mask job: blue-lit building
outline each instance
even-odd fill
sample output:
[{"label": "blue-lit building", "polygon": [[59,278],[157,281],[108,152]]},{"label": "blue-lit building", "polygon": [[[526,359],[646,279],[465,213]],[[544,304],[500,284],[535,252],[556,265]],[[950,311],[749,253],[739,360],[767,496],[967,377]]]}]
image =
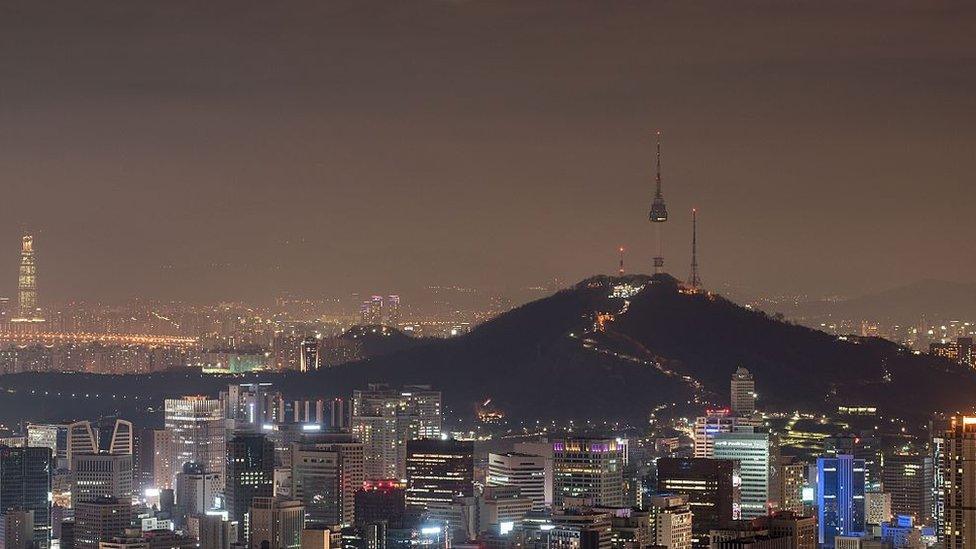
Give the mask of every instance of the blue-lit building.
[{"label": "blue-lit building", "polygon": [[818,540],[822,547],[833,548],[835,536],[857,536],[865,533],[865,461],[849,455],[838,455],[834,457],[818,458],[817,465]]}]

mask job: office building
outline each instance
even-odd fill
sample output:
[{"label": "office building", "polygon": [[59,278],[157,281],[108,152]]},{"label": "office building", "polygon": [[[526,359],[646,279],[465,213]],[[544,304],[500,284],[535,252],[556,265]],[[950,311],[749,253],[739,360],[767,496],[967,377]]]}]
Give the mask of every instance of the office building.
[{"label": "office building", "polygon": [[769,433],[737,431],[737,432],[716,434],[714,438],[714,458],[732,460],[739,462],[739,474],[741,479],[740,496],[740,513],[742,518],[747,519],[766,515],[770,510],[770,498],[771,446]]},{"label": "office building", "polygon": [[105,497],[79,502],[75,509],[75,517],[74,544],[76,549],[97,549],[100,542],[122,535],[125,529],[129,527],[132,516],[132,507],[130,501],[109,497]]},{"label": "office building", "polygon": [[351,430],[364,445],[366,479],[405,478],[405,444],[410,440],[440,437],[442,420],[441,411],[441,394],[427,386],[406,386],[397,390],[384,384],[370,384],[367,390],[354,390],[352,402]]},{"label": "office building", "polygon": [[533,510],[534,500],[524,497],[517,486],[505,486],[488,486],[477,502],[478,510],[476,533],[486,532],[493,526],[507,531],[516,528],[521,529],[523,518]]},{"label": "office building", "polygon": [[511,452],[502,454],[488,453],[488,468],[486,482],[487,486],[514,486],[519,488],[522,497],[532,501],[532,510],[540,511],[545,509],[545,488],[546,458],[539,455]]},{"label": "office building", "polygon": [[542,456],[544,460],[544,501],[546,506],[551,506],[553,499],[553,445],[546,439],[534,440],[518,442],[513,445],[513,451],[517,453]]},{"label": "office building", "polygon": [[179,399],[166,399],[164,403],[164,418],[165,428],[171,438],[166,450],[172,454],[165,459],[171,469],[170,478],[174,481],[176,473],[182,470],[184,464],[191,462],[200,464],[209,472],[216,473],[223,483],[225,476],[226,445],[225,441],[224,406],[220,400],[199,396],[189,396]]},{"label": "office building", "polygon": [[657,492],[685,495],[693,517],[693,544],[697,547],[708,547],[708,535],[711,530],[723,527],[732,520],[738,511],[739,495],[734,479],[737,475],[737,462],[727,459],[683,458],[664,458],[657,459]]},{"label": "office building", "polygon": [[696,418],[694,437],[694,458],[714,458],[714,437],[719,434],[733,432],[742,427],[753,427],[758,424],[753,418],[733,415],[729,409],[720,409],[716,410],[706,410],[706,415]]},{"label": "office building", "polygon": [[72,507],[76,507],[79,502],[92,500],[97,498],[110,497],[125,501],[131,500],[133,493],[133,454],[87,453],[73,452],[71,460],[71,474],[72,482],[71,495]]},{"label": "office building", "polygon": [[740,416],[750,416],[754,414],[756,410],[755,404],[757,396],[755,388],[755,382],[751,373],[745,367],[739,367],[734,373],[731,380],[731,409],[733,414]]},{"label": "office building", "polygon": [[469,497],[473,495],[473,443],[469,441],[430,439],[411,440],[406,443],[406,477],[407,481],[406,502],[408,507],[425,510],[432,504],[449,504],[457,497]]},{"label": "office building", "polygon": [[543,525],[548,532],[548,542],[547,546],[551,549],[610,549],[612,545],[612,523],[613,513],[607,510],[582,507],[571,507],[567,508],[559,508],[553,511],[551,519],[551,524]]},{"label": "office building", "polygon": [[187,531],[190,537],[199,540],[199,549],[230,549],[231,545],[238,542],[239,524],[218,513],[189,516],[187,520]]},{"label": "office building", "polygon": [[274,446],[270,439],[263,434],[253,433],[235,435],[227,444],[227,454],[225,490],[226,494],[225,502],[230,521],[243,525],[252,500],[257,497],[273,497],[274,468],[275,464]]},{"label": "office building", "polygon": [[849,455],[839,455],[835,457],[817,458],[817,492],[816,499],[818,510],[818,542],[823,546],[829,548],[834,547],[834,538],[838,536],[861,536],[865,531],[866,516],[865,509],[865,479],[864,462]]},{"label": "office building", "polygon": [[345,527],[352,526],[355,521],[355,493],[362,488],[364,480],[363,445],[353,435],[339,434],[323,434],[293,445],[292,460],[292,480],[291,497],[303,503],[307,523],[331,527],[337,525]]},{"label": "office building", "polygon": [[943,436],[944,444],[941,467],[945,490],[943,499],[944,505],[944,528],[943,541],[946,549],[962,549],[976,546],[976,484],[972,479],[976,478],[976,417],[966,416],[956,416],[951,419],[949,426]]},{"label": "office building", "polygon": [[263,543],[274,549],[300,549],[305,520],[302,502],[274,497],[255,497],[251,504],[249,512],[249,549],[262,549]]},{"label": "office building", "polygon": [[0,446],[0,510],[15,510],[33,513],[33,541],[37,549],[46,549],[50,546],[51,530],[51,516],[49,496],[51,492],[52,462],[51,448],[42,447],[23,447],[15,448]]},{"label": "office building", "polygon": [[664,548],[673,549],[690,549],[692,545],[693,516],[689,506],[687,496],[671,494],[661,494],[649,497],[647,506],[650,511],[652,537],[651,544]]},{"label": "office building", "polygon": [[223,484],[217,473],[207,471],[202,464],[190,462],[183,465],[183,470],[176,477],[175,501],[177,525],[185,526],[187,517],[204,514],[217,508]]},{"label": "office building", "polygon": [[51,449],[55,460],[55,469],[69,469],[69,464],[67,458],[68,432],[68,425],[60,424],[41,424],[29,423],[27,427],[27,446],[36,447],[46,447]]},{"label": "office building", "polygon": [[890,493],[877,491],[872,490],[865,492],[865,521],[868,526],[878,526],[891,520],[892,516],[892,496]]},{"label": "office building", "polygon": [[570,438],[553,441],[553,482],[554,488],[553,505],[562,506],[566,498],[583,498],[592,499],[594,505],[602,507],[622,507],[624,494],[623,473],[623,451],[616,439],[580,438]]},{"label": "office building", "polygon": [[927,519],[930,513],[934,474],[932,461],[931,457],[925,454],[909,453],[895,453],[885,457],[882,475],[882,480],[884,491],[891,494],[891,512],[896,515],[911,516],[914,521],[921,522]]},{"label": "office building", "polygon": [[313,336],[309,336],[302,339],[300,346],[300,362],[299,369],[303,372],[309,372],[318,370],[321,365],[319,349],[319,340]]},{"label": "office building", "polygon": [[780,456],[777,461],[777,474],[774,479],[778,486],[777,494],[778,510],[789,511],[799,515],[804,512],[803,489],[806,483],[808,468],[808,464],[792,456]]}]

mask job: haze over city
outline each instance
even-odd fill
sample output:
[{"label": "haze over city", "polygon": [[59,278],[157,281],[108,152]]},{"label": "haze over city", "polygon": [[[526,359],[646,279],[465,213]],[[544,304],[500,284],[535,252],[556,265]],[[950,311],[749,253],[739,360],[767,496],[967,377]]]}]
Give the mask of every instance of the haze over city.
[{"label": "haze over city", "polygon": [[858,295],[930,278],[970,282],[976,279],[976,257],[971,251],[974,108],[970,23],[976,15],[969,3],[688,4],[647,2],[608,6],[584,2],[298,2],[285,9],[262,3],[10,3],[0,7],[0,39],[7,54],[0,57],[0,164],[4,193],[0,225],[0,294],[13,295],[20,234],[35,234],[43,300],[118,299],[136,296],[194,300],[267,299],[284,292],[311,296],[379,287],[402,290],[440,284],[507,289],[570,282],[615,269],[618,245],[626,246],[628,271],[650,272],[654,243],[645,212],[653,189],[653,130],[663,130],[663,181],[672,216],[664,235],[669,273],[688,276],[691,207],[700,208],[700,258],[705,280],[758,294],[795,293]]}]

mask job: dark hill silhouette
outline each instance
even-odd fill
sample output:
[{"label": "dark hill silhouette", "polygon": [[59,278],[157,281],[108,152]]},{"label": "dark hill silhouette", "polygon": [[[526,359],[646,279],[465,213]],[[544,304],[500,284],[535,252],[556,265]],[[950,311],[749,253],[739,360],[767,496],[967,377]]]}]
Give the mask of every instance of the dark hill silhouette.
[{"label": "dark hill silhouette", "polygon": [[361,346],[361,351],[365,357],[380,356],[400,351],[425,343],[424,339],[414,338],[395,328],[381,325],[355,325],[339,336],[343,340],[358,342]]},{"label": "dark hill silhouette", "polygon": [[[408,348],[309,374],[289,373],[215,377],[184,371],[144,376],[98,376],[78,374],[24,374],[0,377],[0,409],[4,418],[21,417],[31,408],[40,410],[38,419],[52,419],[74,406],[85,414],[116,412],[134,417],[165,397],[194,392],[216,393],[223,384],[257,379],[275,382],[287,396],[342,396],[370,382],[431,384],[443,391],[447,413],[465,415],[489,396],[502,411],[517,419],[626,419],[643,423],[652,407],[664,403],[687,403],[697,396],[721,405],[726,403],[731,372],[740,364],[754,372],[762,406],[781,409],[829,410],[841,403],[870,403],[903,416],[922,416],[934,411],[967,408],[976,389],[976,374],[934,357],[915,355],[891,343],[875,339],[842,339],[811,329],[775,320],[763,313],[743,308],[717,295],[689,292],[670,276],[631,276],[623,278],[592,277],[571,288],[505,313],[465,335],[447,340],[413,340]],[[127,394],[127,399],[99,399],[85,405],[53,396],[38,399],[38,390]],[[614,285],[624,283],[645,288],[627,299],[610,297]],[[615,319],[596,322],[598,313],[612,313]]]}]

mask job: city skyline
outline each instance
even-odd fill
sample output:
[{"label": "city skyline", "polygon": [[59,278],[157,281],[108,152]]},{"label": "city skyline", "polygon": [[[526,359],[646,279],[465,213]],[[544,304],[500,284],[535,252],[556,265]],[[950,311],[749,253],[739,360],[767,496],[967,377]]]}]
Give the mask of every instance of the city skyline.
[{"label": "city skyline", "polygon": [[[969,5],[884,5],[699,7],[650,3],[602,10],[580,1],[551,6],[472,2],[299,4],[287,13],[265,6],[132,4],[126,11],[98,2],[83,6],[23,6],[6,14],[0,30],[22,53],[0,62],[5,101],[0,145],[7,209],[0,218],[0,249],[11,249],[25,230],[37,237],[40,293],[56,301],[82,296],[110,300],[137,295],[173,299],[260,299],[270,294],[388,288],[391,292],[438,283],[493,288],[536,286],[556,278],[567,284],[616,268],[618,246],[626,247],[628,272],[651,272],[655,245],[646,210],[653,193],[653,131],[663,130],[664,178],[671,219],[663,239],[668,272],[687,278],[691,208],[699,208],[699,260],[706,285],[773,293],[862,294],[930,278],[976,280],[976,259],[964,252],[973,222],[963,197],[974,164],[966,144],[972,141],[971,72],[956,70],[967,62]],[[0,253],[0,273],[15,273],[17,257]]]}]

